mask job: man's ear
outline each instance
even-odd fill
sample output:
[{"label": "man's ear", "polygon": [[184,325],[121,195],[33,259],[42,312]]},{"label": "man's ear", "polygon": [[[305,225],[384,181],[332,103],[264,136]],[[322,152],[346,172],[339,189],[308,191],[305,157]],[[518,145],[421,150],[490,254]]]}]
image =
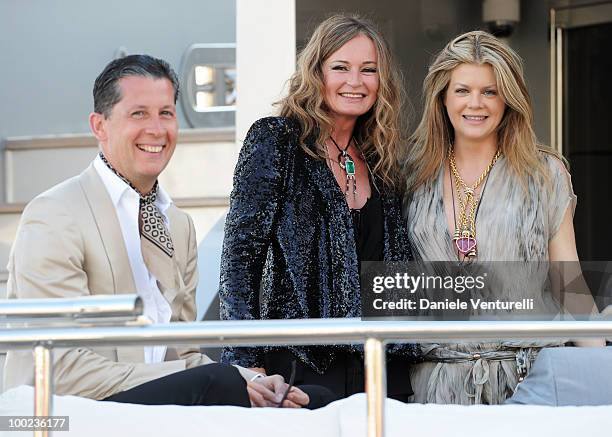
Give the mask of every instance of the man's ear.
[{"label": "man's ear", "polygon": [[105,115],[93,112],[89,116],[89,120],[90,128],[92,132],[98,141],[99,142],[106,142],[108,138],[106,131],[105,120],[106,122]]}]

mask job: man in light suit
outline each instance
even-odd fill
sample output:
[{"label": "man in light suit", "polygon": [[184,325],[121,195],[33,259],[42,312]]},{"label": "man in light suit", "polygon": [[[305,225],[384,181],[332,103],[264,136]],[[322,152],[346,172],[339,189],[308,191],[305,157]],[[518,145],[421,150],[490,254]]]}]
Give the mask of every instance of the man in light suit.
[{"label": "man in light suit", "polygon": [[[144,300],[146,314],[155,324],[195,320],[195,292],[197,281],[197,245],[192,218],[176,208],[156,180],[171,158],[177,142],[178,126],[175,106],[178,94],[178,78],[167,62],[144,55],[133,55],[111,62],[96,80],[94,87],[94,111],[90,116],[90,127],[100,144],[101,152],[83,173],[56,186],[36,197],[24,210],[8,264],[9,276],[7,288],[9,298],[54,298],[87,296],[97,294],[139,294]],[[288,387],[279,375],[265,376],[243,368],[218,364],[195,349],[156,347],[137,347],[56,349],[54,353],[54,380],[57,393],[75,395],[101,400],[147,404],[272,406],[278,403]],[[5,369],[5,388],[33,383],[32,353],[10,351],[7,357]],[[308,396],[294,387],[283,405],[296,407],[308,404]]]}]

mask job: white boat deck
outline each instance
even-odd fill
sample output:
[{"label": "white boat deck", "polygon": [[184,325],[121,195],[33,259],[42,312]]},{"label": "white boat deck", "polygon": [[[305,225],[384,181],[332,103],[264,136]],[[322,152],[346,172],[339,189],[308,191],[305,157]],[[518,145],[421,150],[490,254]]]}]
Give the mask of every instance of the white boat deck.
[{"label": "white boat deck", "polygon": [[[234,436],[269,437],[366,437],[366,399],[364,394],[358,394],[315,411],[290,409],[248,409],[236,407],[206,407],[148,406],[101,402],[69,396],[54,396],[54,415],[69,416],[69,432],[55,433],[62,436],[115,437],[145,436],[150,437],[183,436],[230,437]],[[557,437],[608,436],[612,406],[585,407],[505,406],[470,406],[406,404],[387,399],[386,437],[418,436],[423,437],[453,436],[480,437],[552,436]],[[32,387],[23,386],[9,391],[0,396],[0,415],[32,415]],[[12,432],[4,434],[8,437],[31,436],[31,432]]]}]

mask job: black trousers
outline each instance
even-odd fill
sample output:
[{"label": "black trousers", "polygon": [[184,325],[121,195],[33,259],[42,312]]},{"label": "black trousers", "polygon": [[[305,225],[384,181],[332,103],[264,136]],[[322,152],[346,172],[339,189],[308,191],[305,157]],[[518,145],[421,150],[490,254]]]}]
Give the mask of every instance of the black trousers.
[{"label": "black trousers", "polygon": [[246,382],[235,367],[228,365],[215,363],[192,368],[162,377],[108,397],[103,401],[110,401],[126,403],[149,405],[184,405],[188,406],[201,405],[226,405],[250,407],[250,402],[246,387]]},{"label": "black trousers", "polygon": [[[183,405],[187,406],[204,405],[227,405],[247,407],[251,406],[246,387],[246,382],[235,367],[225,364],[215,363],[192,368],[150,381],[123,392],[118,393],[102,400],[117,402],[147,405]],[[314,385],[302,385],[298,387],[310,397],[310,403],[305,407],[311,409],[320,408],[337,399],[337,397],[325,387]],[[285,379],[289,381],[289,374]]]},{"label": "black trousers", "polygon": [[[265,367],[268,374],[273,374],[277,373],[283,376],[288,380],[291,370],[291,362],[296,360],[296,376],[295,385],[305,384],[324,387],[334,394],[336,399],[344,398],[356,393],[363,392],[365,388],[365,378],[363,356],[357,353],[343,352],[337,352],[334,361],[326,372],[319,374],[303,362],[287,349],[281,349],[265,353]],[[407,403],[409,398],[413,393],[409,376],[410,361],[404,358],[391,356],[387,358],[387,397]]]}]

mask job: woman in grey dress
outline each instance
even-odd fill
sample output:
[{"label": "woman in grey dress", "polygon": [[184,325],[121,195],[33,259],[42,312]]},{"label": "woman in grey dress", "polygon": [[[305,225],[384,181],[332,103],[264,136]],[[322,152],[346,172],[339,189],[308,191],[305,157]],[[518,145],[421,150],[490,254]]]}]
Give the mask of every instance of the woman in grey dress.
[{"label": "woman in grey dress", "polygon": [[[522,297],[533,297],[536,313],[559,311],[548,285],[548,261],[578,261],[572,220],[576,201],[566,167],[556,153],[538,143],[532,126],[533,114],[519,56],[501,41],[487,33],[476,30],[457,37],[442,50],[430,67],[424,83],[425,108],[420,124],[413,135],[405,166],[407,185],[405,209],[415,259],[426,261],[521,261],[524,267],[512,273],[512,282],[488,290],[498,298],[509,301]],[[425,362],[412,367],[411,376],[416,402],[471,404],[478,403],[499,404],[511,395],[520,379],[526,373],[540,346],[560,345],[539,341],[499,341],[488,343],[434,344],[422,345]],[[532,296],[520,295],[531,289]]]}]

